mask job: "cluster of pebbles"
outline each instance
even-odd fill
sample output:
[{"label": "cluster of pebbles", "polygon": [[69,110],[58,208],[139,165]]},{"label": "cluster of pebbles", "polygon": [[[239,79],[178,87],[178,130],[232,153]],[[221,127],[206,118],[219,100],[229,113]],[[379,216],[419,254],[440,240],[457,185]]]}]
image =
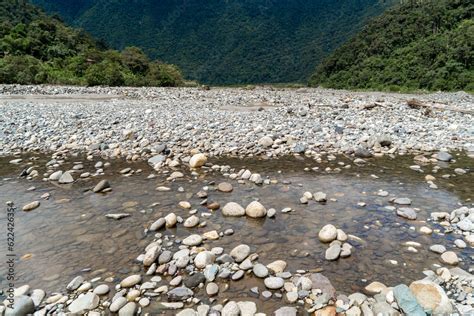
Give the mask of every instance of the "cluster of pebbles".
[{"label": "cluster of pebbles", "polygon": [[[81,162],[75,163],[71,170],[62,170],[62,164],[70,153],[84,152],[89,160],[116,158],[148,161],[154,172],[166,173],[170,182],[185,176],[172,168],[185,165],[194,171],[204,166],[227,175],[233,181],[250,181],[258,185],[270,185],[273,181],[246,168],[234,172],[230,167],[209,164],[208,157],[226,155],[275,157],[290,154],[305,155],[320,159],[322,155],[341,153],[352,156],[354,164],[369,163],[369,158],[386,154],[423,153],[421,161],[411,169],[421,173],[429,162],[449,163],[455,159],[447,149],[466,149],[472,155],[472,115],[452,110],[427,112],[405,106],[407,95],[364,93],[309,89],[293,90],[260,89],[249,91],[234,89],[154,89],[0,86],[2,94],[34,94],[57,95],[80,93],[118,95],[115,99],[105,101],[62,103],[8,99],[0,101],[5,114],[0,120],[0,151],[3,156],[34,151],[54,152],[42,179],[64,185],[73,185],[76,180],[101,176],[110,163],[97,161],[94,172],[84,172]],[[289,271],[284,259],[266,263],[251,245],[241,244],[231,249],[210,245],[205,241],[231,237],[233,230],[209,231],[179,239],[165,230],[179,225],[191,229],[204,225],[186,200],[178,205],[190,211],[189,217],[184,219],[171,212],[150,224],[146,229],[154,238],[136,257],[144,269],[120,280],[95,278],[86,281],[81,275],[70,281],[61,293],[50,293],[24,285],[15,289],[13,309],[0,306],[0,315],[68,315],[72,314],[105,315],[116,313],[123,316],[149,313],[146,309],[154,301],[159,301],[159,310],[179,315],[260,315],[258,302],[220,299],[218,295],[235,282],[250,277],[261,281],[261,286],[248,289],[259,300],[279,299],[287,305],[273,311],[276,316],[289,316],[309,313],[316,316],[335,315],[383,315],[468,314],[474,312],[474,275],[458,267],[457,253],[433,245],[430,249],[440,254],[443,265],[434,271],[426,270],[424,279],[391,287],[375,281],[365,287],[365,293],[338,294],[328,278],[318,272],[301,270]],[[426,234],[439,233],[439,226],[444,227],[443,234],[451,233],[461,235],[454,243],[457,248],[473,247],[474,225],[474,208],[462,207],[449,213],[432,213],[430,222],[419,231]],[[328,223],[314,236],[329,246],[324,257],[331,262],[349,257],[358,238]],[[210,210],[220,210],[224,216],[275,217],[276,210],[266,208],[261,201],[253,201],[244,207],[237,202],[228,202],[223,206],[208,200],[204,189],[196,194]],[[418,96],[433,103],[464,105],[466,109],[474,108],[473,97],[464,93],[440,94]],[[410,198],[392,198],[391,211],[408,220],[416,220],[416,209],[410,207]],[[301,204],[328,202],[325,192],[305,192],[300,200]],[[98,194],[107,194],[114,189],[104,178],[89,189]],[[21,171],[21,176],[29,179],[42,177],[34,167]],[[220,192],[232,192],[233,185],[224,181],[216,187]],[[23,211],[32,211],[41,206],[40,200],[23,205]],[[124,177],[143,171],[127,168],[119,171]],[[436,177],[426,175],[426,182],[436,190]],[[124,212],[105,215],[117,220],[130,215]],[[199,297],[203,292],[210,298],[204,304]],[[9,163],[21,164],[22,158],[14,158]],[[158,191],[170,191],[169,187],[159,186]],[[387,196],[389,192],[379,191],[378,196]],[[418,245],[408,242],[407,246],[415,249]],[[461,169],[456,174],[465,174],[467,170]],[[289,207],[281,212],[292,212]]]},{"label": "cluster of pebbles", "polygon": [[[413,95],[381,93],[366,93],[313,89],[274,89],[266,88],[251,90],[217,88],[206,91],[193,88],[155,88],[131,89],[127,88],[41,87],[0,85],[2,114],[0,121],[0,154],[12,154],[22,151],[55,151],[65,149],[80,150],[110,157],[121,157],[132,160],[146,159],[159,154],[181,158],[187,157],[193,149],[214,156],[234,155],[242,157],[263,156],[274,157],[297,153],[315,157],[322,152],[353,154],[362,159],[376,155],[425,151],[466,149],[473,152],[472,141],[472,111],[474,107],[474,97],[464,93],[444,93],[414,96],[429,105],[445,106],[427,114],[425,110],[408,107],[407,102]],[[99,100],[86,98],[94,93],[108,95],[111,99]],[[58,102],[54,101],[54,95],[65,96]],[[373,108],[366,104],[377,104]],[[9,98],[9,94],[17,96]]]},{"label": "cluster of pebbles", "polygon": [[[65,287],[66,291],[61,293],[53,293],[47,297],[45,291],[24,286],[15,289],[15,310],[6,309],[6,315],[22,315],[28,313],[43,315],[69,313],[93,315],[116,313],[120,315],[147,314],[146,309],[153,300],[158,300],[160,311],[171,311],[178,315],[265,315],[258,312],[258,304],[252,301],[225,300],[218,303],[219,294],[230,286],[228,282],[237,282],[247,276],[261,279],[263,290],[259,287],[248,289],[254,296],[263,300],[274,298],[280,299],[288,305],[275,310],[275,315],[296,315],[304,311],[316,315],[334,315],[338,313],[349,315],[393,315],[404,314],[425,315],[426,311],[435,314],[469,313],[473,311],[474,298],[472,290],[474,286],[474,275],[458,267],[451,268],[441,267],[434,271],[425,270],[426,278],[412,283],[408,286],[403,284],[391,288],[379,282],[373,282],[366,286],[365,293],[337,294],[329,279],[322,274],[303,270],[288,271],[286,262],[282,260],[267,262],[252,250],[251,245],[242,244],[227,250],[221,247],[211,247],[205,242],[233,235],[231,228],[222,232],[210,231],[199,234],[192,234],[180,240],[163,232],[178,225],[188,228],[203,227],[201,220],[193,211],[189,202],[181,201],[178,206],[189,211],[190,216],[184,219],[171,212],[147,226],[146,232],[154,234],[154,238],[136,258],[143,266],[143,272],[131,275],[121,280],[95,278],[87,281],[81,276],[76,277]],[[452,232],[464,236],[468,244],[460,239],[455,242],[457,247],[472,247],[473,225],[473,209],[462,207],[450,213],[431,213],[432,222],[446,228],[444,233]],[[329,245],[324,257],[328,260],[342,260],[351,255],[352,242],[357,242],[360,238],[348,234],[328,223],[314,237]],[[275,209],[267,209],[260,201],[252,201],[245,208],[236,202],[228,202],[220,210],[224,216],[274,217]],[[66,156],[56,152],[46,165],[49,171],[44,174],[44,180],[55,182],[70,170],[59,173],[54,169],[61,168]],[[231,167],[208,164],[206,154],[196,153],[186,160],[192,171],[204,166],[210,170],[223,171],[232,171]],[[441,262],[451,267],[460,263],[456,254],[440,245],[433,245],[430,249],[441,254]],[[311,193],[305,192],[303,196],[318,203],[325,203],[328,197],[322,192]],[[112,190],[107,180],[101,180],[91,189],[96,193],[106,193]],[[390,199],[393,205],[408,207],[412,203],[409,198],[399,197]],[[215,187],[222,192],[232,192],[232,183],[222,182]],[[103,169],[111,164],[98,162],[94,166],[97,171],[90,176],[103,174]],[[37,176],[36,168],[29,167],[19,174],[25,177]],[[248,170],[243,169],[232,177],[236,182],[250,179],[241,175]],[[23,206],[23,210],[30,211],[41,205],[36,201]],[[197,294],[205,292],[211,304],[202,303]],[[123,176],[142,171],[127,168],[120,171]],[[83,170],[77,167],[81,163],[74,163],[71,177]],[[196,193],[207,204],[207,192],[203,190]],[[425,227],[425,234],[431,234],[436,228]],[[421,246],[414,242],[406,242],[410,248]],[[388,192],[379,190],[378,195],[384,197],[388,196]],[[157,190],[168,191],[169,187],[161,186]],[[9,161],[13,164],[22,163],[19,159]],[[121,214],[107,214],[116,216],[111,218],[120,219]],[[209,209],[220,209],[220,204]],[[169,176],[170,181],[178,178]]]}]

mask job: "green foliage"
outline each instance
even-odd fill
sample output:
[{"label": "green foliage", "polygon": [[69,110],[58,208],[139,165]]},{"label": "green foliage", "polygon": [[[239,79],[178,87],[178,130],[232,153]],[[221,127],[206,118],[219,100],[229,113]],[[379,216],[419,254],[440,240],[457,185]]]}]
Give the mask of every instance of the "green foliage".
[{"label": "green foliage", "polygon": [[62,21],[46,15],[41,11],[26,1],[18,0],[9,0],[0,3],[0,66],[0,83],[39,84],[43,83],[85,85],[132,86],[172,86],[181,85],[183,81],[179,70],[171,65],[160,64],[159,71],[154,70],[156,62],[151,62],[141,50],[135,47],[127,47],[121,52],[110,50],[104,50],[103,47],[82,31],[67,27]]},{"label": "green foliage", "polygon": [[179,66],[189,79],[211,84],[281,83],[294,82],[306,82],[316,66],[323,58],[344,42],[361,27],[368,17],[378,15],[398,0],[225,0],[119,0],[32,0],[50,12],[58,13],[69,22],[85,29],[98,38],[103,39],[119,50],[129,45],[140,47],[150,56]]},{"label": "green foliage", "polygon": [[370,22],[361,32],[340,48],[318,66],[310,81],[310,85],[320,85],[333,88],[351,88],[402,91],[407,90],[465,90],[472,91],[474,87],[474,3],[470,0],[439,0],[435,1],[407,1]]}]

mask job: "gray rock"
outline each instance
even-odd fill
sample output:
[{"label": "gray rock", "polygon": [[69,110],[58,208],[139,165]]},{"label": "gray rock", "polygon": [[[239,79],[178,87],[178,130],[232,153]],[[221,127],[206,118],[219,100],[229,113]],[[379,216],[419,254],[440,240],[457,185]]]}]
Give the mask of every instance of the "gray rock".
[{"label": "gray rock", "polygon": [[410,199],[408,198],[397,198],[393,201],[395,204],[402,205],[410,205],[412,203]]},{"label": "gray rock", "polygon": [[426,315],[422,307],[418,303],[415,297],[409,288],[405,284],[400,284],[393,288],[394,297],[398,305],[402,309],[404,313],[408,315],[419,316],[424,316]]},{"label": "gray rock", "polygon": [[294,307],[285,306],[280,308],[275,311],[275,316],[296,316],[297,314],[297,309]]},{"label": "gray rock", "polygon": [[397,211],[396,210],[398,216],[411,220],[415,220],[417,217],[417,215],[414,209],[405,207],[401,207],[403,208],[398,208]]},{"label": "gray rock", "polygon": [[246,259],[249,255],[250,253],[250,248],[248,245],[242,244],[237,246],[231,250],[230,255],[235,261],[235,262],[239,263]]},{"label": "gray rock", "polygon": [[67,171],[63,173],[59,179],[58,182],[62,184],[67,184],[75,182],[70,172],[68,171]]},{"label": "gray rock", "polygon": [[193,296],[194,294],[192,290],[186,287],[178,287],[171,290],[167,293],[168,299],[170,301],[180,301],[185,300]]},{"label": "gray rock", "polygon": [[122,307],[126,305],[128,301],[127,300],[125,297],[121,296],[118,297],[112,301],[111,305],[109,306],[109,310],[112,312],[118,312]]},{"label": "gray rock", "polygon": [[325,259],[331,261],[337,260],[341,252],[341,246],[339,243],[335,243],[326,250],[325,255]]},{"label": "gray rock", "polygon": [[258,277],[260,278],[264,278],[268,276],[268,270],[266,266],[262,264],[258,263],[253,266],[253,274]]},{"label": "gray rock", "polygon": [[228,202],[222,209],[222,214],[225,216],[244,216],[245,214],[246,213],[244,208],[238,204],[234,202]]},{"label": "gray rock", "polygon": [[137,304],[134,302],[129,302],[119,310],[118,315],[121,316],[134,316],[137,310]]},{"label": "gray rock", "polygon": [[196,287],[201,283],[205,283],[206,279],[203,273],[197,272],[192,275],[187,277],[184,281],[184,285],[189,288],[192,289]]},{"label": "gray rock", "polygon": [[276,290],[282,288],[284,285],[284,281],[282,278],[278,277],[268,277],[264,279],[264,283],[267,288],[269,289]]},{"label": "gray rock", "polygon": [[106,181],[105,179],[103,180],[102,180],[94,187],[92,191],[95,193],[97,193],[101,192],[106,189],[110,188],[110,184],[107,179]]},{"label": "gray rock", "polygon": [[73,313],[82,313],[95,309],[99,304],[99,297],[95,294],[91,292],[89,292],[77,298],[68,306],[68,310]]},{"label": "gray rock", "polygon": [[436,159],[440,161],[447,162],[451,161],[454,158],[447,152],[441,151],[436,154]]},{"label": "gray rock", "polygon": [[14,297],[14,301],[13,308],[9,308],[7,307],[5,311],[5,316],[21,316],[31,314],[35,311],[35,307],[33,299],[30,297],[25,295],[22,295]]},{"label": "gray rock", "polygon": [[433,252],[440,254],[444,253],[445,251],[446,253],[446,249],[445,246],[437,244],[435,245],[431,245],[429,249]]},{"label": "gray rock", "polygon": [[66,287],[67,290],[69,291],[73,291],[77,289],[84,281],[84,278],[82,276],[78,276],[71,280],[70,282]]}]

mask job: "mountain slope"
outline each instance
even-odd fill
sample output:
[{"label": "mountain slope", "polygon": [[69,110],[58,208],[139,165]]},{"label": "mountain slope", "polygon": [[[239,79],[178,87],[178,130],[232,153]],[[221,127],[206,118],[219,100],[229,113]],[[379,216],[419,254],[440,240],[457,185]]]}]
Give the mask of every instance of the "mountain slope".
[{"label": "mountain slope", "polygon": [[62,21],[48,16],[38,8],[23,0],[4,0],[0,4],[0,83],[35,84],[39,83],[97,85],[176,85],[181,83],[181,76],[176,67],[152,61],[139,49],[131,47],[125,49],[121,52],[106,49],[84,32],[66,26]]},{"label": "mountain slope", "polygon": [[52,12],[56,12],[73,24],[81,27],[118,49],[131,45],[140,47],[151,56],[179,66],[189,78],[208,83],[217,84],[289,82],[305,82],[321,59],[345,41],[361,27],[366,19],[380,13],[392,4],[395,0],[209,0],[162,0],[158,1],[146,0],[78,0],[75,11],[70,6],[70,1],[62,0],[33,0]]},{"label": "mountain slope", "polygon": [[387,89],[398,90],[402,89],[455,90],[474,90],[474,2],[470,0],[439,0],[437,1],[408,1],[390,10],[373,20],[357,35],[337,50],[319,66],[310,81],[311,85],[321,85],[327,87],[340,88]]}]

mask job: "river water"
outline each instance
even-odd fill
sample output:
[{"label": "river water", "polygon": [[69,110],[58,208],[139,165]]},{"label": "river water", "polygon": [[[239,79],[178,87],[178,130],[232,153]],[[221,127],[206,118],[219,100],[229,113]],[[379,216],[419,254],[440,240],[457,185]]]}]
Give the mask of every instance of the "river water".
[{"label": "river water", "polygon": [[[0,158],[0,200],[5,210],[8,199],[14,202],[18,209],[15,219],[17,266],[17,286],[25,284],[51,292],[64,291],[67,283],[76,275],[83,275],[85,279],[114,277],[120,279],[143,268],[135,259],[153,239],[152,234],[145,234],[144,229],[155,220],[172,212],[184,218],[189,217],[189,211],[178,207],[179,201],[188,200],[199,213],[209,212],[195,194],[205,186],[209,187],[209,199],[222,205],[232,200],[244,206],[257,198],[267,208],[276,208],[276,218],[255,219],[223,217],[218,209],[206,220],[206,227],[186,229],[182,225],[161,232],[183,238],[193,233],[200,234],[214,229],[220,232],[232,227],[235,233],[204,244],[210,247],[220,246],[228,253],[234,246],[243,243],[259,254],[259,261],[266,264],[278,259],[287,260],[290,273],[302,269],[309,271],[320,271],[331,280],[338,292],[349,294],[360,290],[373,280],[392,286],[423,278],[423,269],[434,269],[440,263],[438,255],[428,250],[431,244],[442,244],[453,250],[455,235],[424,235],[419,232],[420,226],[441,227],[435,224],[425,222],[431,212],[450,211],[469,203],[474,194],[474,177],[472,172],[462,176],[454,175],[454,168],[474,169],[473,160],[460,154],[455,164],[441,164],[438,174],[431,173],[433,165],[422,166],[424,174],[408,168],[415,163],[412,156],[387,157],[371,159],[367,165],[344,168],[351,161],[342,156],[333,161],[318,163],[312,159],[290,157],[276,160],[240,159],[219,159],[211,162],[222,165],[226,164],[238,170],[243,166],[273,180],[278,180],[277,184],[258,186],[252,183],[239,183],[209,169],[201,169],[198,176],[193,176],[187,168],[176,168],[184,173],[186,177],[170,183],[163,174],[153,179],[146,179],[153,170],[144,162],[129,163],[121,160],[110,160],[112,166],[105,169],[105,176],[79,180],[69,185],[60,185],[40,180],[41,176],[33,181],[17,177],[25,166],[35,165],[40,174],[46,171],[45,164],[49,159],[44,156],[25,156],[22,165],[8,164],[12,157]],[[332,262],[324,260],[324,253],[327,247],[318,240],[317,233],[328,222],[363,240],[351,243],[354,247],[351,257]],[[229,283],[229,288],[218,296],[218,302],[227,297],[258,301],[259,311],[272,310],[283,303],[277,299],[263,302],[251,296],[249,289],[254,286],[264,289],[262,281],[247,275],[242,280]],[[409,197],[412,201],[412,207],[417,209],[418,219],[413,221],[406,220],[385,209],[391,197]],[[305,191],[328,193],[328,202],[323,204],[312,201],[306,206],[298,201]],[[106,194],[95,194],[88,190],[103,178],[110,180],[113,191]],[[83,157],[75,157],[68,160],[60,169],[66,170],[79,161],[83,162],[85,171],[95,172],[94,164]],[[456,251],[462,260],[460,266],[467,269],[474,252],[470,247]],[[232,183],[234,189],[230,194],[213,190],[222,180]],[[22,205],[39,199],[42,206],[30,212],[21,211]],[[144,171],[126,178],[118,172],[126,166]],[[434,174],[439,190],[430,189],[424,178],[426,174]],[[118,220],[106,218],[105,213],[131,213],[130,217]],[[413,241],[421,244],[417,253],[409,252],[404,242]],[[5,266],[1,265],[0,287],[5,288]],[[6,214],[0,212],[1,229],[6,232]],[[154,189],[162,185],[171,187],[171,192],[159,192]],[[205,301],[209,301],[205,292],[203,288],[195,295]],[[389,191],[389,196],[383,197],[376,195],[379,190]],[[279,211],[290,206],[294,211],[285,214]],[[46,201],[40,198],[45,192],[52,196]],[[6,248],[0,247],[0,256],[5,258]],[[442,174],[452,174],[451,178],[442,178]],[[366,206],[358,206],[358,202],[365,202]],[[397,265],[393,264],[388,260],[397,260]],[[154,311],[152,303],[147,310]]]}]

